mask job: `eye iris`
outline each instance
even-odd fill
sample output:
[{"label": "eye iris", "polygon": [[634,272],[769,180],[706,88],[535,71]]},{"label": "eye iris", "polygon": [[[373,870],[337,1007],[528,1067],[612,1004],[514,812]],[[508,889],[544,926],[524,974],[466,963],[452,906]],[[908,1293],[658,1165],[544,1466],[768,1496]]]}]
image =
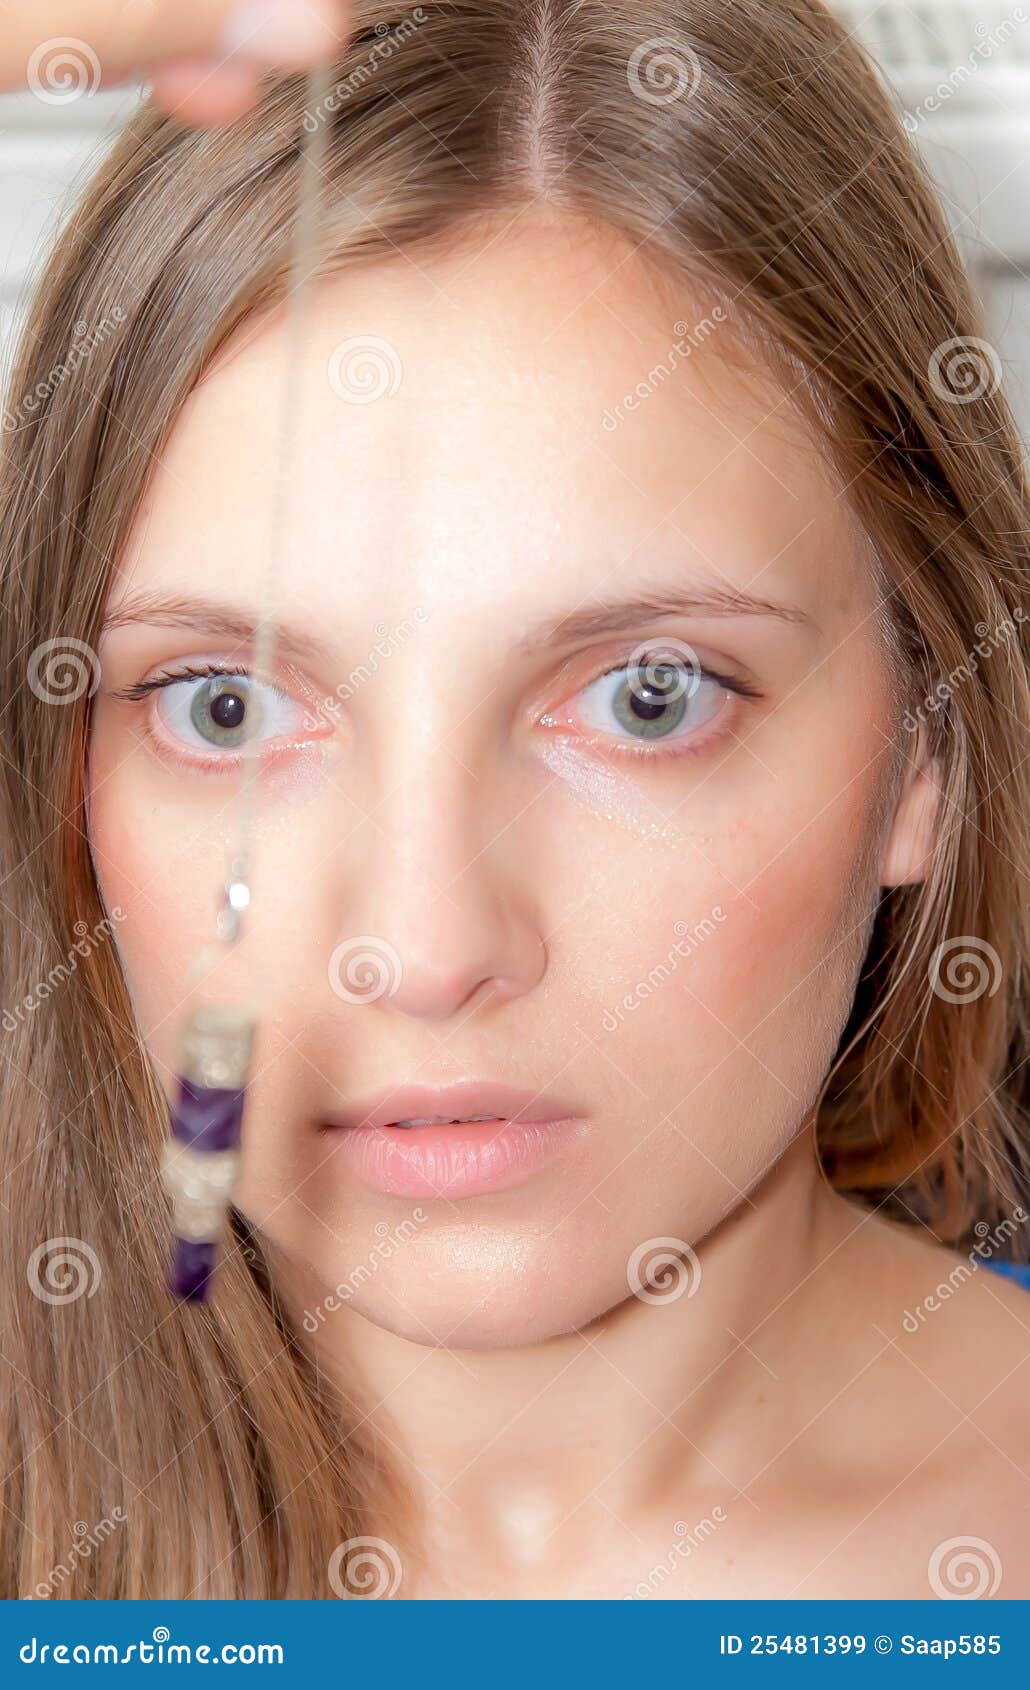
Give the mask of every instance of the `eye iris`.
[{"label": "eye iris", "polygon": [[682,669],[671,665],[657,665],[649,671],[638,668],[634,669],[619,689],[613,701],[613,709],[621,725],[632,731],[639,737],[663,737],[679,726],[686,713],[688,688]]},{"label": "eye iris", "polygon": [[196,690],[190,709],[191,719],[199,734],[213,744],[231,746],[240,744],[249,734],[248,714],[252,712],[253,702],[250,697],[246,681],[239,677],[215,677],[205,681]]}]

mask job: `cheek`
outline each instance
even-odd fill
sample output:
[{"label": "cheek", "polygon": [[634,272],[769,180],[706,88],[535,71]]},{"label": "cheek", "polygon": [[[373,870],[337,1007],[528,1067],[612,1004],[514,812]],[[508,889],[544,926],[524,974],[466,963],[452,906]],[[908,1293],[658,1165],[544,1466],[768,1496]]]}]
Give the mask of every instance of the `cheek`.
[{"label": "cheek", "polygon": [[170,1010],[182,1000],[186,967],[202,940],[199,912],[193,908],[167,850],[164,821],[152,815],[145,821],[132,803],[130,776],[95,771],[90,805],[89,838],[96,876],[107,908],[117,903],[126,914],[117,932],[118,952],[139,1023],[156,1058],[171,1061],[178,1027],[167,1019]]},{"label": "cheek", "polygon": [[591,864],[585,891],[580,877],[576,931],[565,936],[566,951],[574,958],[575,1020],[596,1044],[604,1083],[631,1100],[635,1117],[653,1123],[642,1137],[641,1173],[657,1159],[688,1156],[684,1131],[712,1160],[692,1173],[711,1186],[713,1164],[738,1189],[756,1160],[780,1147],[802,1125],[826,1073],[849,1012],[875,909],[879,776],[870,770],[820,811],[814,783],[781,777],[775,803],[749,805],[749,821],[718,826],[677,850],[638,851],[608,835],[576,856]]},{"label": "cheek", "polygon": [[[112,730],[95,734],[89,767],[88,828],[95,873],[107,908],[117,903],[126,914],[117,931],[118,951],[144,1037],[158,1062],[174,1067],[181,1016],[188,1005],[197,957],[214,944],[221,891],[237,837],[241,793],[236,782],[194,774],[175,776]],[[300,973],[312,963],[297,939],[296,913],[281,907],[298,885],[318,886],[319,841],[325,838],[325,817],[310,822],[303,813],[321,788],[308,760],[299,759],[288,780],[276,773],[268,782],[270,798],[252,835],[249,881],[261,921],[246,926],[241,942],[219,957],[205,987],[228,998],[252,999],[256,977],[283,981],[282,994],[290,1002]],[[320,931],[312,913],[318,900],[312,895],[304,906],[304,933]]]},{"label": "cheek", "polygon": [[[223,825],[202,828],[189,811],[151,800],[128,763],[105,779],[95,778],[91,798],[89,835],[96,876],[107,908],[116,902],[126,914],[117,931],[118,952],[141,1035],[166,1080],[178,1071],[180,1025],[190,1003],[196,958],[213,943],[219,890],[231,840]],[[232,957],[219,962],[210,980],[214,992],[237,997],[243,982]]]}]

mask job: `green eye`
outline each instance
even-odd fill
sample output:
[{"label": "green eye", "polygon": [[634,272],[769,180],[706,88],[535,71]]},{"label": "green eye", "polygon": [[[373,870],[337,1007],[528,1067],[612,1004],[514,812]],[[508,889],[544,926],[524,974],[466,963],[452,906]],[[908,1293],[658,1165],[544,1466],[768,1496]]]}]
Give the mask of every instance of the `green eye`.
[{"label": "green eye", "polygon": [[253,737],[258,728],[260,712],[257,697],[247,677],[211,676],[195,684],[189,703],[189,719],[196,731],[207,744],[221,748],[237,748]]},{"label": "green eye", "polygon": [[616,738],[655,742],[688,738],[693,731],[706,725],[722,706],[727,689],[721,681],[696,666],[676,661],[659,661],[650,664],[626,663],[591,682],[579,696],[578,711],[585,726]]},{"label": "green eye", "polygon": [[163,683],[155,695],[155,708],[167,733],[194,752],[233,753],[251,742],[306,737],[311,733],[311,716],[298,701],[270,683],[255,680],[245,675],[218,672],[207,675],[186,676]]}]

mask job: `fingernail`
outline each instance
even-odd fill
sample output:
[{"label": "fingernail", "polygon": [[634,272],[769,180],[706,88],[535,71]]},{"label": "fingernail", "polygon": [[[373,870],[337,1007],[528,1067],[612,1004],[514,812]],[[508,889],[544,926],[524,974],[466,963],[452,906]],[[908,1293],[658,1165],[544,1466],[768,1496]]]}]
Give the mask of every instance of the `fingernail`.
[{"label": "fingernail", "polygon": [[337,43],[337,36],[326,16],[309,4],[297,4],[297,0],[237,0],[223,27],[219,43],[221,51],[228,58],[239,57],[271,66],[291,67],[308,65],[331,55]]}]

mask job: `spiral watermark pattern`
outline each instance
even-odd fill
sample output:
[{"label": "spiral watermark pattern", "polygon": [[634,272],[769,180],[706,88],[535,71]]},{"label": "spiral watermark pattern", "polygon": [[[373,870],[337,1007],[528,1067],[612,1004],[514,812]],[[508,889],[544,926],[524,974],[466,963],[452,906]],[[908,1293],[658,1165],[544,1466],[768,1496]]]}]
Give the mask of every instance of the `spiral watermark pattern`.
[{"label": "spiral watermark pattern", "polygon": [[115,1505],[112,1510],[93,1526],[80,1519],[73,1525],[73,1540],[59,1562],[55,1564],[46,1578],[35,1585],[33,1594],[36,1599],[46,1599],[61,1593],[61,1587],[71,1578],[82,1563],[89,1560],[95,1551],[101,1550],[120,1525],[127,1523],[128,1517],[120,1506]]},{"label": "spiral watermark pattern", "polygon": [[929,378],[936,395],[947,403],[960,405],[974,402],[995,392],[1002,382],[1002,367],[997,353],[988,341],[975,337],[957,337],[944,342],[934,350],[929,363]]},{"label": "spiral watermark pattern", "polygon": [[63,1305],[77,1301],[83,1296],[92,1297],[99,1288],[101,1276],[101,1265],[96,1253],[89,1244],[79,1238],[57,1237],[45,1241],[32,1252],[27,1265],[27,1276],[29,1287],[38,1299],[49,1304]]},{"label": "spiral watermark pattern", "polygon": [[927,1571],[930,1588],[940,1599],[979,1599],[993,1596],[1000,1586],[1002,1575],[1001,1559],[993,1546],[985,1540],[971,1536],[951,1538],[938,1545],[930,1556]]},{"label": "spiral watermark pattern", "polygon": [[397,393],[402,377],[402,363],[396,348],[388,341],[378,336],[362,336],[351,338],[337,345],[330,356],[327,368],[330,387],[338,397],[351,404],[368,404]]},{"label": "spiral watermark pattern", "polygon": [[45,641],[34,649],[29,658],[27,676],[29,688],[45,704],[66,704],[75,702],[85,695],[93,696],[100,684],[101,668],[97,654],[85,643],[71,636],[61,636]]},{"label": "spiral watermark pattern", "polygon": [[692,1297],[700,1286],[702,1273],[700,1261],[692,1247],[680,1238],[658,1237],[646,1241],[634,1250],[627,1265],[627,1281],[631,1293],[641,1301],[652,1304],[664,1304],[676,1302],[684,1295]]},{"label": "spiral watermark pattern", "polygon": [[362,935],[346,940],[336,947],[330,959],[328,973],[330,984],[335,994],[346,1002],[360,1004],[373,1002],[385,996],[393,996],[399,988],[402,976],[402,964],[397,952],[387,941],[377,936]]},{"label": "spiral watermark pattern", "polygon": [[345,1541],[335,1549],[330,1560],[328,1574],[330,1586],[339,1598],[362,1597],[369,1599],[389,1599],[397,1593],[402,1579],[402,1566],[397,1550],[388,1541],[375,1537],[356,1537]]},{"label": "spiral watermark pattern", "polygon": [[936,947],[929,964],[929,982],[935,995],[952,1004],[965,1004],[975,1001],[984,995],[993,996],[999,988],[1003,973],[1001,958],[989,942],[976,936],[963,935],[949,938]]},{"label": "spiral watermark pattern", "polygon": [[666,105],[692,94],[698,85],[702,72],[699,57],[687,43],[666,37],[656,37],[650,39],[634,50],[627,64],[627,79],[631,94],[650,104]]},{"label": "spiral watermark pattern", "polygon": [[61,106],[97,92],[101,78],[101,66],[98,56],[86,42],[74,37],[60,37],[47,40],[35,49],[29,58],[26,69],[27,84],[32,94],[48,105]]},{"label": "spiral watermark pattern", "polygon": [[[626,667],[629,674],[628,688],[633,695],[643,700],[658,692],[663,700],[671,703],[683,697],[691,697],[697,689],[702,675],[702,663],[692,647],[685,642],[671,639],[656,643],[652,640],[636,647],[627,660]],[[684,675],[670,686],[670,672],[681,671]]]}]

